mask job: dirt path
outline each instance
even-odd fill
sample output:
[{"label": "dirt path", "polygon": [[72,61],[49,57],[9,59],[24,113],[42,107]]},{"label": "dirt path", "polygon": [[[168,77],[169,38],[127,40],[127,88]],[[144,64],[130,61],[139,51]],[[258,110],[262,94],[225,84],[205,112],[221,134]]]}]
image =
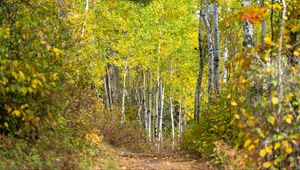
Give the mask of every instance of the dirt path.
[{"label": "dirt path", "polygon": [[206,170],[210,169],[205,163],[197,161],[187,157],[180,156],[176,154],[168,155],[159,155],[161,156],[153,155],[149,155],[134,153],[124,153],[124,152],[119,155],[120,157],[120,169],[123,170]]}]

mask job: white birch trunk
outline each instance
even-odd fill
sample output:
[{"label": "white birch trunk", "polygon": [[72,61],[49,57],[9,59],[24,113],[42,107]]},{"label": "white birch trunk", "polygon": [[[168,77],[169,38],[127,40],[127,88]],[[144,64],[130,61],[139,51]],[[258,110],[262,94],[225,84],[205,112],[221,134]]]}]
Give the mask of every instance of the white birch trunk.
[{"label": "white birch trunk", "polygon": [[161,96],[161,100],[160,104],[161,102],[160,112],[160,116],[159,120],[160,118],[159,125],[159,138],[158,149],[159,151],[162,144],[162,132],[163,126],[162,128],[163,124],[163,119],[164,103],[164,86],[162,82],[160,86]]},{"label": "white birch trunk", "polygon": [[[265,45],[265,43],[264,38],[265,38],[267,33],[266,32],[266,21],[264,20],[262,24],[261,40],[261,44],[264,45]],[[260,6],[263,7],[265,6],[264,0],[260,0]]]},{"label": "white birch trunk", "polygon": [[127,59],[126,61],[125,68],[124,68],[123,83],[123,88],[122,103],[121,118],[121,123],[122,125],[125,121],[125,115],[126,117],[125,112],[125,105],[126,89],[126,83],[127,67]]},{"label": "white birch trunk", "polygon": [[[204,66],[204,57],[203,42],[202,31],[203,33],[202,22],[202,18],[201,16],[203,11],[201,8],[200,12],[199,23],[198,37],[199,57],[200,60],[199,65],[199,69],[197,81],[195,93],[194,113],[194,118],[196,122],[199,122],[200,108],[200,94],[202,83],[203,72]],[[202,5],[204,4],[203,0],[202,1]]]},{"label": "white birch trunk", "polygon": [[180,97],[179,104],[179,108],[178,123],[178,133],[179,131],[178,135],[179,139],[182,135],[182,131],[183,133],[182,129],[183,131],[182,126],[182,122],[183,124],[182,117],[182,101]]},{"label": "white birch trunk", "polygon": [[[250,48],[254,47],[254,29],[253,24],[249,21],[247,19],[244,23],[243,27],[244,31],[243,38],[243,49]],[[251,6],[252,4],[252,0],[242,0],[242,4],[244,7]]]},{"label": "white birch trunk", "polygon": [[208,57],[209,61],[208,66],[208,92],[211,93],[212,89],[212,83],[213,67],[213,47],[212,43],[211,30],[208,19],[208,8],[210,7],[206,7],[205,13],[204,11],[202,15],[203,19],[206,29],[207,44],[208,52]]},{"label": "white birch trunk", "polygon": [[226,67],[227,67],[228,57],[228,34],[226,34],[225,43],[224,55],[224,59],[223,74],[223,82],[226,83],[228,75],[228,71]]},{"label": "white birch trunk", "polygon": [[85,28],[87,15],[89,8],[89,0],[86,0],[85,7],[84,16],[82,28],[81,33],[81,38],[79,43],[80,45],[83,38],[84,38]]},{"label": "white birch trunk", "polygon": [[152,127],[152,71],[150,68],[149,73],[149,95],[148,99],[149,101],[149,105],[148,120],[149,118],[148,125],[148,135],[149,141],[151,141],[151,137],[152,135],[151,131]]},{"label": "white birch trunk", "polygon": [[173,62],[173,58],[171,59],[170,68],[170,84],[171,82],[170,89],[170,113],[171,119],[172,135],[172,149],[174,149],[175,139],[174,141],[175,137],[175,131],[174,122],[173,107],[173,96],[172,81],[172,77],[173,67],[172,69]]},{"label": "white birch trunk", "polygon": [[[282,56],[281,58],[282,51],[283,37],[284,31],[284,27],[286,15],[286,4],[285,0],[282,0],[282,15],[280,31],[279,40],[279,45],[277,59],[277,72],[278,90],[278,94],[280,101],[282,100],[283,96],[283,90],[282,73],[282,67],[281,69],[282,61]],[[278,112],[280,112],[282,105],[281,107],[281,103],[279,106]]]},{"label": "white birch trunk", "polygon": [[159,116],[159,98],[160,82],[159,69],[157,69],[157,85],[156,89],[155,102],[155,119],[156,117],[155,121],[156,119],[155,124],[155,137],[158,144],[158,132]]},{"label": "white birch trunk", "polygon": [[148,137],[148,112],[147,108],[146,95],[146,76],[144,70],[143,72],[143,87],[142,92],[143,98],[142,102],[143,100],[143,105],[144,115],[145,129]]},{"label": "white birch trunk", "polygon": [[219,61],[220,63],[220,40],[219,23],[219,13],[218,15],[219,9],[219,5],[217,1],[215,0],[214,3],[213,13],[214,23],[214,58],[213,57],[214,62],[214,66],[213,70],[214,76],[214,90],[217,92],[221,91],[220,90],[219,86],[220,78]]}]

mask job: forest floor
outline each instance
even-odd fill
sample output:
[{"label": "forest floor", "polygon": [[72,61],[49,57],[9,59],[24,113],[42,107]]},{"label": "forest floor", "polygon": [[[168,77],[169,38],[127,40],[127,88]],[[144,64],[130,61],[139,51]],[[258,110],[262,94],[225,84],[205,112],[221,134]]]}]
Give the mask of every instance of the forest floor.
[{"label": "forest floor", "polygon": [[118,153],[119,159],[119,165],[121,170],[206,170],[210,169],[208,165],[203,161],[192,159],[189,155],[185,155],[174,152],[168,153],[153,154],[133,153],[125,151],[126,152],[122,152]]}]

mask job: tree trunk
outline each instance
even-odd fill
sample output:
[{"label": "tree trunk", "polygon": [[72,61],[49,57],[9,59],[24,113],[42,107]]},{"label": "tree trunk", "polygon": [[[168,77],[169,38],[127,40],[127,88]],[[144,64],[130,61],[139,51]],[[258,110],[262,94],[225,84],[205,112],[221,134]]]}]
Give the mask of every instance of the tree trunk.
[{"label": "tree trunk", "polygon": [[224,59],[223,74],[223,82],[226,83],[228,76],[228,71],[226,67],[227,67],[228,57],[228,33],[226,33],[225,44],[224,55]]},{"label": "tree trunk", "polygon": [[103,79],[104,77],[104,87],[105,91],[106,103],[106,107],[109,111],[110,107],[110,102],[109,95],[108,84],[107,75],[104,75]]},{"label": "tree trunk", "polygon": [[211,30],[208,19],[208,9],[209,7],[208,4],[205,10],[202,14],[202,16],[206,29],[207,44],[208,52],[208,57],[209,61],[208,66],[208,93],[210,94],[212,90],[212,82],[213,66],[213,48],[211,34]]},{"label": "tree trunk", "polygon": [[[202,38],[203,40],[202,33],[203,29],[202,28],[202,20],[201,16],[203,11],[202,12],[202,8],[200,11],[199,24],[198,36],[199,54],[200,61],[199,64],[199,70],[196,87],[195,96],[194,113],[194,118],[196,122],[199,122],[200,108],[200,93],[202,84],[202,80],[204,65],[204,54],[203,45]],[[202,0],[202,4],[203,6],[203,2]]]},{"label": "tree trunk", "polygon": [[140,129],[142,126],[141,116],[142,106],[142,101],[140,93],[140,83],[139,74],[138,77],[136,91],[136,99],[138,107],[138,122]]},{"label": "tree trunk", "polygon": [[159,116],[159,96],[160,86],[160,82],[159,69],[157,69],[157,85],[156,89],[155,102],[155,119],[156,117],[155,121],[156,119],[155,124],[155,136],[157,143],[159,139],[158,138],[158,132]]},{"label": "tree trunk", "polygon": [[175,140],[174,142],[175,136],[175,131],[174,122],[173,107],[173,96],[172,81],[172,75],[173,69],[172,67],[173,63],[173,59],[172,57],[170,64],[170,84],[171,82],[170,89],[170,113],[171,119],[172,135],[172,149],[174,149],[174,146],[175,142],[174,144]]},{"label": "tree trunk", "polygon": [[219,23],[219,14],[218,16],[219,9],[219,5],[217,1],[218,0],[215,0],[214,3],[214,10],[213,14],[214,22],[214,59],[213,57],[214,62],[214,66],[213,70],[214,76],[214,89],[216,92],[220,92],[219,84],[220,80],[220,72],[219,68],[220,56],[220,40]]},{"label": "tree trunk", "polygon": [[178,123],[178,130],[179,134],[178,132],[178,137],[181,137],[183,131],[181,130],[183,130],[182,125],[183,121],[182,120],[182,101],[180,97],[179,104],[179,108]]},{"label": "tree trunk", "polygon": [[[282,59],[281,55],[282,53],[282,46],[283,40],[284,28],[286,13],[286,5],[285,0],[282,0],[282,15],[280,31],[279,40],[279,45],[277,59],[277,72],[278,90],[278,94],[280,101],[282,100],[283,96],[283,90],[282,73],[282,67],[281,69]],[[279,109],[280,111],[281,103],[280,105]]]},{"label": "tree trunk", "polygon": [[148,118],[148,112],[147,108],[146,95],[146,75],[144,71],[143,72],[143,87],[142,92],[143,98],[142,96],[143,100],[142,99],[143,103],[143,107],[144,115],[145,129],[148,136],[148,121],[149,123]]},{"label": "tree trunk", "polygon": [[121,123],[122,125],[125,121],[125,115],[126,117],[125,112],[125,105],[126,89],[126,82],[127,66],[127,60],[126,58],[126,62],[124,70],[123,81],[123,88],[122,103],[121,118]]},{"label": "tree trunk", "polygon": [[82,40],[84,37],[85,30],[86,20],[87,15],[89,7],[89,0],[86,0],[85,7],[84,16],[82,28],[81,33],[81,38],[79,42],[80,45],[82,41]]},{"label": "tree trunk", "polygon": [[148,117],[149,121],[148,126],[148,136],[150,142],[151,140],[151,134],[152,136],[151,132],[152,124],[151,125],[152,121],[152,71],[150,68],[149,73],[149,97],[148,96],[149,103],[149,108]]},{"label": "tree trunk", "polygon": [[[254,29],[253,25],[250,21],[246,20],[244,22],[243,28],[244,32],[243,37],[243,49],[250,48],[254,47]],[[251,6],[252,4],[252,0],[242,0],[242,6],[247,7],[247,6]]]},{"label": "tree trunk", "polygon": [[[264,38],[265,38],[267,33],[266,32],[266,21],[264,20],[262,24],[261,40],[261,44],[264,45],[265,45],[265,41]],[[260,6],[263,7],[265,6],[264,0],[260,0]]]},{"label": "tree trunk", "polygon": [[162,144],[162,133],[163,119],[164,103],[164,85],[162,82],[160,86],[161,96],[161,100],[160,104],[161,102],[160,112],[160,116],[159,120],[160,118],[159,125],[159,138],[158,149],[159,151]]}]

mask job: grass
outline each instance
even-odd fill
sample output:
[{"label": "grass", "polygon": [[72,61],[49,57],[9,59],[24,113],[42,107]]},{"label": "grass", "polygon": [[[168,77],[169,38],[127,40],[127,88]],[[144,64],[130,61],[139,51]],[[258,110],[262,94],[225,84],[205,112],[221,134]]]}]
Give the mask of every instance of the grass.
[{"label": "grass", "polygon": [[118,165],[111,152],[110,146],[103,141],[98,141],[94,143],[86,139],[84,135],[77,135],[73,129],[64,126],[55,130],[51,130],[41,133],[42,135],[36,141],[31,141],[4,136],[1,136],[0,155],[0,169],[12,170],[19,169],[71,169],[78,170],[82,169],[86,170],[91,169],[118,169]]}]

